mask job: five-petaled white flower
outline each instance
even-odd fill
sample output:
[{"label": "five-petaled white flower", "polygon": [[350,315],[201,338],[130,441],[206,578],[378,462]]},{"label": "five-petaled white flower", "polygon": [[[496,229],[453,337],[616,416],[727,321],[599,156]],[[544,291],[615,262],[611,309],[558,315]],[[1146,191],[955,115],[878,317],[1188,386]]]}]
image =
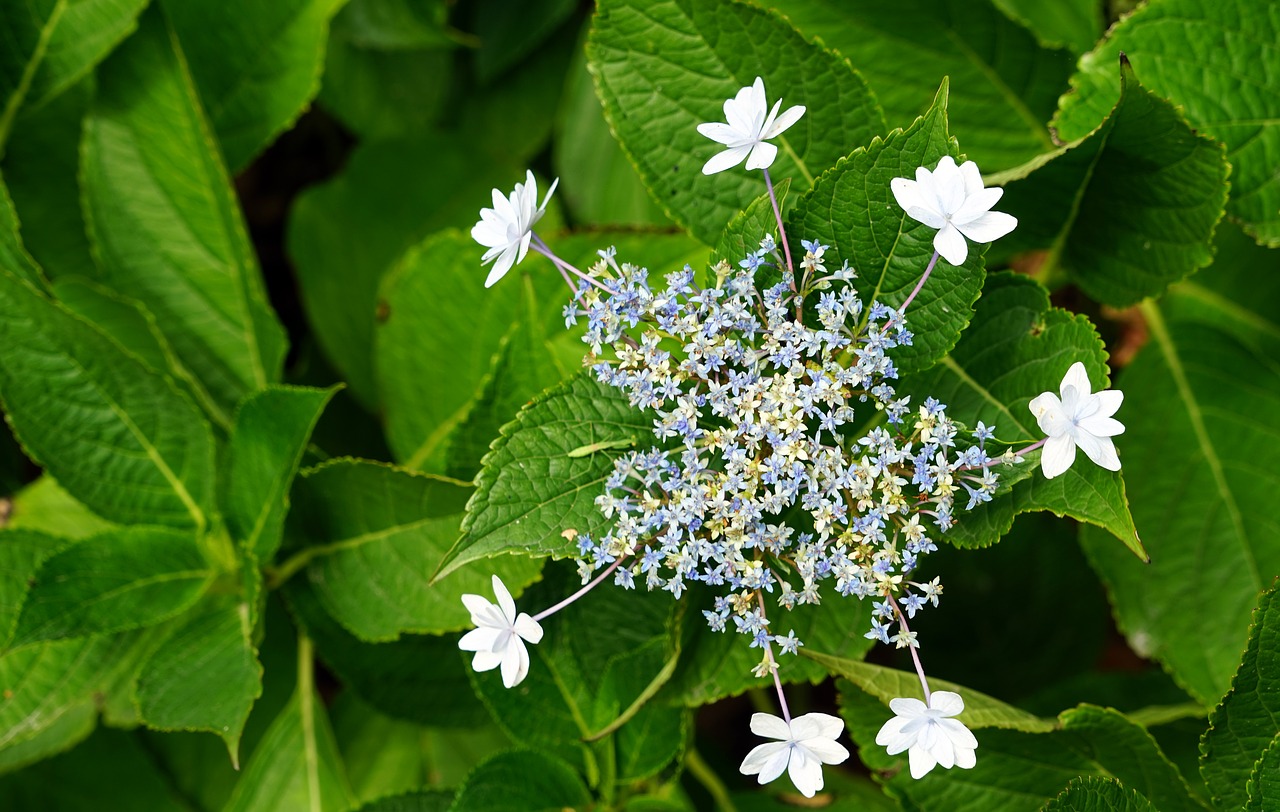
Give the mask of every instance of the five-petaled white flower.
[{"label": "five-petaled white flower", "polygon": [[541,206],[537,206],[537,184],[532,172],[527,170],[525,183],[517,183],[508,199],[496,188],[492,190],[493,208],[481,208],[480,221],[471,229],[471,237],[487,249],[482,258],[482,266],[497,258],[484,286],[491,287],[526,256],[530,244],[532,228],[543,215],[549,200],[558,185],[558,177],[553,183],[543,199]]},{"label": "five-petaled white flower", "polygon": [[793,106],[779,116],[778,112],[782,103],[780,98],[767,112],[767,102],[763,80],[758,76],[751,86],[743,87],[734,98],[724,101],[724,112],[727,123],[704,123],[697,126],[699,133],[725,146],[725,150],[708,160],[701,171],[707,176],[735,167],[746,158],[746,170],[765,169],[771,166],[777,155],[777,147],[766,142],[782,133],[800,119],[806,110],[805,106]]},{"label": "five-petaled white flower", "polygon": [[794,785],[805,797],[812,797],[824,787],[821,764],[840,764],[850,756],[849,751],[835,740],[843,732],[844,722],[838,718],[824,713],[810,713],[792,719],[789,724],[781,718],[766,713],[754,713],[750,726],[753,733],[762,737],[780,740],[756,746],[746,757],[739,769],[744,776],[758,774],[758,783],[764,784],[774,780],[787,770]]},{"label": "five-petaled white flower", "polygon": [[979,746],[977,740],[964,724],[953,718],[964,710],[964,702],[957,693],[946,691],[936,691],[931,694],[929,705],[915,698],[896,698],[890,701],[890,708],[896,715],[882,726],[875,739],[876,744],[886,747],[889,755],[895,755],[909,749],[909,764],[912,777],[918,780],[939,764],[949,770],[953,765],[966,769],[972,768],[976,762],[974,750]]},{"label": "five-petaled white flower", "polygon": [[1112,437],[1124,432],[1125,427],[1112,417],[1124,401],[1120,390],[1105,390],[1091,395],[1091,386],[1083,364],[1077,361],[1068,370],[1060,385],[1060,397],[1046,391],[1027,404],[1048,438],[1041,454],[1041,467],[1046,478],[1053,478],[1066,471],[1074,462],[1077,446],[1095,463],[1108,470],[1117,471],[1121,468]]},{"label": "five-petaled white flower", "polygon": [[537,645],[544,635],[541,626],[526,613],[518,614],[512,596],[498,576],[492,578],[493,591],[498,601],[496,605],[479,595],[463,593],[462,600],[477,627],[459,640],[459,649],[476,652],[472,664],[476,671],[487,671],[500,666],[504,685],[509,689],[520,683],[528,673],[529,657],[524,641]]},{"label": "five-petaled white flower", "polygon": [[891,181],[891,190],[899,206],[912,218],[938,231],[933,240],[934,249],[953,266],[960,266],[967,257],[966,237],[976,243],[989,243],[1011,232],[1017,225],[1017,219],[1007,213],[989,211],[1003,195],[1003,188],[984,188],[980,173],[974,161],[967,161],[958,167],[949,155],[941,159],[933,172],[923,167],[917,168],[915,180],[896,178]]}]

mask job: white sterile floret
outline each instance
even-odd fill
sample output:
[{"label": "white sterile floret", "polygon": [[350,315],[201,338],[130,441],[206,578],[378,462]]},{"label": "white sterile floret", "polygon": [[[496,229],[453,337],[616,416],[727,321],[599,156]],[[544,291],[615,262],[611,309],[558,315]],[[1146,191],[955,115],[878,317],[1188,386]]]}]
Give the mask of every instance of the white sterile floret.
[{"label": "white sterile floret", "polygon": [[543,199],[541,206],[537,206],[537,183],[531,171],[527,171],[525,184],[517,183],[508,199],[496,188],[492,190],[493,208],[483,208],[480,212],[480,220],[471,230],[472,239],[488,249],[482,257],[482,265],[497,259],[485,282],[485,287],[491,287],[513,267],[524,259],[529,247],[533,227],[544,214],[548,201],[558,185],[558,177],[553,183]]},{"label": "white sterile floret", "polygon": [[781,103],[779,99],[769,111],[762,77],[757,77],[751,86],[743,87],[734,98],[724,101],[724,112],[727,123],[706,123],[698,125],[699,133],[725,146],[725,150],[707,161],[702,170],[706,176],[735,167],[746,158],[746,170],[765,169],[771,166],[777,155],[777,147],[766,142],[782,133],[800,119],[806,110],[805,106],[793,106],[778,116]]},{"label": "white sterile floret", "polygon": [[479,595],[462,594],[462,601],[471,614],[472,622],[478,627],[462,637],[459,642],[459,649],[475,652],[472,665],[476,671],[487,671],[500,666],[504,685],[509,689],[520,683],[528,673],[529,657],[524,641],[535,645],[542,639],[543,631],[540,625],[526,613],[518,613],[512,596],[498,576],[494,575],[491,580],[497,601],[496,605]]},{"label": "white sterile floret", "polygon": [[1050,392],[1043,393],[1029,402],[1029,408],[1048,437],[1041,456],[1042,471],[1047,478],[1053,478],[1066,471],[1073,464],[1077,446],[1095,463],[1108,470],[1117,471],[1121,468],[1112,437],[1124,432],[1125,427],[1112,417],[1122,404],[1124,394],[1118,390],[1107,390],[1092,394],[1091,385],[1083,364],[1077,361],[1068,370],[1060,385],[1060,397]]},{"label": "white sterile floret", "polygon": [[810,713],[794,718],[789,724],[783,719],[766,713],[754,713],[750,725],[752,732],[761,737],[780,740],[755,747],[747,756],[739,769],[743,775],[757,775],[759,784],[769,783],[787,770],[795,787],[806,797],[812,797],[824,787],[821,764],[840,764],[850,756],[849,751],[835,740],[843,732],[844,722],[838,718],[824,713]]},{"label": "white sterile floret", "polygon": [[979,746],[977,740],[964,724],[953,718],[964,710],[964,702],[957,693],[945,691],[936,691],[931,694],[929,705],[915,698],[896,698],[890,701],[890,708],[896,715],[882,726],[875,739],[877,745],[885,746],[890,756],[909,750],[910,771],[913,778],[920,779],[937,765],[949,769],[954,766],[966,769],[972,768],[976,762],[974,750]]},{"label": "white sterile floret", "polygon": [[1001,187],[984,188],[980,173],[974,161],[967,161],[958,167],[949,155],[941,159],[933,172],[921,167],[916,170],[916,179],[896,178],[891,181],[891,189],[898,204],[912,218],[938,231],[933,242],[935,250],[953,266],[960,266],[967,257],[967,238],[976,243],[988,243],[1008,234],[1017,226],[1017,219],[1007,213],[989,211],[1003,195]]}]

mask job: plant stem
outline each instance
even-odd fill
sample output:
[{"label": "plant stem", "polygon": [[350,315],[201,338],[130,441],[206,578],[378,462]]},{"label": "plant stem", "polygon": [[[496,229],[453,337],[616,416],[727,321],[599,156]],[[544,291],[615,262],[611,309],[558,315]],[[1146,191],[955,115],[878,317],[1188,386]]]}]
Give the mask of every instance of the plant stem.
[{"label": "plant stem", "polygon": [[940,255],[935,251],[922,276],[913,290],[904,302],[898,309],[899,315],[903,314],[922,288],[935,266]]},{"label": "plant stem", "polygon": [[[913,645],[908,646],[918,676],[922,686],[926,706],[930,704],[931,693],[928,684],[918,653],[917,647]],[[894,600],[892,594],[887,597],[894,610],[903,633],[909,635],[910,631],[905,615]]]},{"label": "plant stem", "polygon": [[767,189],[778,226],[780,239],[783,247],[787,266],[790,276],[790,289],[796,297],[797,321],[800,317],[800,303],[795,282],[795,272],[782,218],[773,185],[767,168],[762,170]]},{"label": "plant stem", "polygon": [[711,796],[719,812],[738,812],[725,785],[694,748],[690,747],[687,751],[685,757],[685,765],[690,775],[702,785]]},{"label": "plant stem", "polygon": [[567,598],[547,609],[533,616],[533,621],[539,621],[555,613],[571,604],[591,590],[609,575],[625,560],[626,556],[618,558],[603,571],[597,577]]}]

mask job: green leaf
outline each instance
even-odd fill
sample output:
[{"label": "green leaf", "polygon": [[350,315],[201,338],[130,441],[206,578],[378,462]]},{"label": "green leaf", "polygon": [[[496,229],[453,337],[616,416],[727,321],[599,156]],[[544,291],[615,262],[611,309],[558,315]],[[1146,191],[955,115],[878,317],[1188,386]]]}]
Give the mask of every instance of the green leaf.
[{"label": "green leaf", "polygon": [[1103,123],[1089,135],[990,181],[1006,184],[1002,207],[1019,215],[1019,227],[1012,237],[1013,251],[1020,247],[1049,247],[1048,268],[1059,268],[1095,300],[1121,308],[1155,295],[1212,261],[1211,237],[1226,204],[1228,167],[1221,144],[1193,131],[1172,104],[1148,92],[1139,82],[1127,59],[1120,62],[1121,98]]},{"label": "green leaf", "polygon": [[43,283],[43,277],[40,269],[24,246],[19,231],[19,221],[8,191],[0,178],[0,268],[21,279],[38,286]]},{"label": "green leaf", "polygon": [[[863,74],[882,105],[890,126],[903,126],[924,112],[940,80],[947,75],[953,90],[951,109],[952,131],[959,135],[964,151],[986,172],[1014,166],[1054,147],[1047,125],[1071,69],[1070,53],[1041,47],[1029,31],[1008,19],[990,3],[961,0],[907,0],[903,3],[846,3],[839,0],[785,0],[771,4],[788,17],[805,36],[818,39],[848,59]],[[849,142],[854,145],[866,143],[865,139]],[[1063,1],[1044,5],[1063,6]]]},{"label": "green leaf", "polygon": [[137,18],[147,0],[35,0],[11,9],[0,24],[0,41],[4,42],[0,71],[0,154],[19,109],[39,105],[71,86],[104,57],[135,28]]},{"label": "green leaf", "polygon": [[[509,188],[519,175],[503,161],[473,163],[472,154],[460,140],[438,135],[405,141],[364,144],[353,152],[340,175],[299,195],[291,212],[287,235],[289,254],[295,263],[303,305],[319,344],[363,404],[373,407],[378,401],[373,372],[372,351],[378,291],[382,275],[403,252],[432,233],[446,227],[470,227],[489,200],[492,187]],[[474,274],[483,279],[479,246],[474,246]]]},{"label": "green leaf", "polygon": [[1205,3],[1194,0],[1168,0],[1145,5],[1112,28],[1103,42],[1081,58],[1079,70],[1071,79],[1071,92],[1063,96],[1053,124],[1062,139],[1073,140],[1092,130],[1116,101],[1113,67],[1123,52],[1133,64],[1148,89],[1181,107],[1191,125],[1224,143],[1231,166],[1231,195],[1227,208],[1262,245],[1280,246],[1280,179],[1273,171],[1280,159],[1280,121],[1276,120],[1274,95],[1263,78],[1280,71],[1280,19],[1270,5],[1244,0]]},{"label": "green leaf", "polygon": [[[1210,725],[1201,740],[1201,773],[1212,795],[1215,805],[1222,809],[1240,809],[1249,799],[1245,784],[1261,758],[1279,732],[1276,719],[1280,718],[1280,587],[1274,581],[1263,595],[1253,617],[1248,644],[1232,682],[1231,688],[1210,716]],[[1275,753],[1267,756],[1275,761]]]},{"label": "green leaf", "polygon": [[277,379],[287,344],[283,330],[270,309],[240,211],[176,36],[159,6],[142,16],[140,30],[99,69],[99,90],[84,124],[81,172],[84,206],[92,245],[103,282],[140,300],[156,317],[180,359],[205,384],[216,402],[229,412],[240,397]]},{"label": "green leaf", "polygon": [[761,75],[772,102],[781,97],[785,106],[804,105],[807,109],[801,120],[774,141],[780,150],[772,175],[791,179],[797,191],[808,189],[816,177],[856,146],[887,130],[878,104],[863,78],[840,56],[808,42],[778,14],[741,3],[712,0],[664,0],[642,4],[628,0],[603,0],[598,8],[586,53],[610,126],[650,190],[671,216],[705,244],[713,243],[731,216],[760,193],[760,177],[738,168],[708,178],[701,173],[702,164],[723,148],[696,132],[698,123],[722,121],[722,104]]},{"label": "green leaf", "polygon": [[289,508],[289,491],[311,433],[323,410],[337,389],[324,390],[296,387],[275,386],[248,396],[240,405],[230,443],[224,513],[231,535],[262,563],[270,562],[282,541],[285,517]]},{"label": "green leaf", "polygon": [[238,764],[238,745],[249,711],[262,691],[262,674],[248,621],[248,607],[228,595],[211,595],[195,607],[176,624],[168,638],[155,650],[140,672],[136,687],[137,706],[146,725],[157,730],[197,730],[213,732],[226,743],[233,762]]},{"label": "green leaf", "polygon": [[1262,812],[1280,805],[1280,734],[1277,734],[1256,764],[1247,786],[1249,799],[1245,812]]},{"label": "green leaf", "polygon": [[[1118,622],[1139,654],[1158,659],[1193,696],[1208,706],[1224,693],[1245,642],[1250,613],[1257,595],[1280,569],[1280,543],[1268,514],[1253,507],[1266,502],[1280,482],[1274,469],[1256,466],[1258,451],[1276,440],[1276,428],[1257,417],[1280,411],[1280,372],[1257,338],[1240,338],[1256,333],[1255,324],[1239,318],[1228,329],[1217,315],[1201,320],[1188,311],[1179,321],[1168,321],[1154,304],[1142,306],[1151,339],[1117,382],[1129,402],[1143,407],[1121,415],[1126,425],[1122,446],[1135,522],[1143,529],[1152,563],[1144,566],[1085,529],[1081,542],[1109,590]],[[1212,290],[1217,266],[1201,276]]]},{"label": "green leaf", "polygon": [[606,451],[573,458],[568,453],[585,446],[634,439],[644,448],[651,434],[651,420],[616,392],[583,373],[534,400],[503,431],[486,457],[462,525],[463,535],[443,561],[437,579],[467,563],[509,551],[531,555],[565,557],[576,551],[576,545],[562,534],[569,529],[592,536],[608,524],[593,502],[613,468],[613,461],[625,451]]},{"label": "green leaf", "polygon": [[355,636],[368,641],[392,640],[405,632],[438,633],[468,628],[471,616],[460,600],[463,593],[492,594],[491,574],[499,575],[514,595],[539,576],[542,560],[511,556],[427,583],[440,561],[457,537],[462,510],[473,489],[464,483],[405,471],[384,464],[353,460],[337,460],[305,473],[294,489],[298,529],[290,534],[306,544],[283,568],[282,580],[301,567],[327,611]]},{"label": "green leaf", "polygon": [[74,499],[50,477],[45,474],[12,497],[10,513],[5,528],[12,530],[29,530],[66,539],[83,539],[111,529],[117,526],[100,518]]},{"label": "green leaf", "polygon": [[554,757],[532,750],[522,750],[497,755],[485,762],[472,773],[459,791],[449,812],[559,812],[566,808],[575,808],[587,805],[591,797],[578,775],[567,765]]},{"label": "green leaf", "polygon": [[18,529],[8,526],[0,535],[0,641],[9,641],[32,584],[32,579],[44,561],[69,543],[67,539],[37,531]]},{"label": "green leaf", "polygon": [[194,405],[167,381],[94,328],[13,277],[0,271],[0,369],[0,387],[7,416],[27,451],[75,497],[103,517],[125,523],[141,522],[203,528],[212,509],[213,471],[213,440],[207,424]]},{"label": "green leaf", "polygon": [[233,173],[242,170],[271,141],[295,122],[319,87],[330,19],[347,0],[276,0],[268,4],[249,0],[163,0],[164,10],[188,63],[191,77],[197,89],[228,166]]},{"label": "green leaf", "polygon": [[358,812],[448,812],[454,799],[454,793],[446,790],[423,790],[379,799],[358,808]]},{"label": "green leaf", "polygon": [[[973,323],[947,358],[926,373],[905,378],[899,389],[912,394],[916,403],[930,395],[949,405],[948,414],[971,427],[980,420],[997,429],[997,436],[1017,449],[1044,437],[1027,406],[1030,399],[1045,391],[1056,392],[1067,369],[1076,361],[1084,364],[1098,390],[1106,377],[1106,351],[1087,317],[1050,307],[1048,292],[1032,279],[1012,273],[991,274],[973,313]],[[959,515],[957,524],[945,537],[954,544],[967,547],[994,545],[1010,528],[1016,514],[1045,509],[1103,527],[1122,541],[1137,556],[1146,558],[1125,495],[1124,481],[1119,473],[1107,472],[1081,457],[1069,472],[1049,481],[1038,471],[1039,452],[1032,452],[1026,465],[994,468],[1003,480],[1001,491],[992,501]]]},{"label": "green leaf", "polygon": [[473,7],[474,21],[474,32],[481,45],[474,55],[477,77],[481,83],[488,84],[505,71],[517,65],[526,56],[537,51],[550,35],[570,17],[578,6],[575,0],[477,0]]},{"label": "green leaf", "polygon": [[1040,43],[1050,48],[1065,47],[1075,54],[1079,54],[1092,48],[1106,27],[1102,5],[1090,0],[1066,0],[1054,3],[1043,3],[1036,0],[993,0],[995,6],[1004,12],[1006,16],[1032,31]]},{"label": "green leaf", "polygon": [[352,692],[344,692],[329,707],[335,739],[355,797],[365,803],[384,796],[407,792],[429,783],[423,740],[426,731],[420,726],[383,715],[360,700]]},{"label": "green leaf", "polygon": [[[828,255],[849,263],[859,274],[853,285],[865,302],[879,301],[896,306],[904,301],[919,280],[932,255],[935,231],[907,216],[894,200],[889,184],[895,177],[912,177],[919,166],[933,167],[943,156],[959,157],[958,147],[948,131],[948,87],[945,80],[928,112],[904,131],[898,130],[855,150],[818,179],[812,190],[801,196],[787,219],[789,239],[817,240],[834,248]],[[969,321],[985,277],[982,247],[972,245],[965,263],[957,269],[940,259],[928,283],[913,302],[909,320],[914,336],[913,345],[895,351],[895,363],[904,373],[928,368],[952,348]]]},{"label": "green leaf", "polygon": [[316,812],[342,812],[354,806],[355,799],[348,783],[324,706],[315,690],[311,647],[306,638],[302,638],[299,647],[297,688],[292,699],[276,718],[253,753],[224,812],[269,812],[287,809],[304,809]]},{"label": "green leaf", "polygon": [[191,534],[168,529],[137,527],[110,531],[75,544],[46,557],[35,574],[10,644],[14,648],[37,642],[115,632],[157,624],[193,606],[215,577],[201,550],[199,540]]},{"label": "green leaf", "polygon": [[[713,259],[728,262],[731,267],[737,267],[739,262],[749,254],[757,251],[765,233],[777,237],[777,219],[773,207],[773,201],[766,192],[746,206],[729,221],[716,243]],[[774,192],[780,212],[786,212],[791,179],[784,179],[775,185]]]},{"label": "green leaf", "polygon": [[1073,781],[1064,792],[1044,807],[1045,812],[1157,812],[1157,807],[1135,791],[1127,790],[1118,780],[1097,776],[1089,776]]}]

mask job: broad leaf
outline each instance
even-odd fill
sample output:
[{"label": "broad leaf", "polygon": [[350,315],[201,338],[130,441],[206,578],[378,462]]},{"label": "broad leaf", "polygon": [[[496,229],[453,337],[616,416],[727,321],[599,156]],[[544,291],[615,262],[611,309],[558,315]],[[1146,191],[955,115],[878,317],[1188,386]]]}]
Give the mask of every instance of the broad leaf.
[{"label": "broad leaf", "polygon": [[1225,143],[1232,170],[1228,212],[1245,224],[1246,230],[1262,244],[1280,246],[1280,179],[1273,170],[1280,158],[1280,122],[1275,117],[1275,93],[1261,78],[1280,72],[1280,18],[1271,4],[1240,0],[1207,3],[1196,0],[1168,0],[1145,5],[1111,29],[1106,39],[1080,60],[1080,69],[1071,79],[1071,92],[1062,97],[1054,125],[1062,139],[1076,139],[1094,128],[1115,102],[1114,66],[1122,52],[1131,61],[1147,88],[1181,107],[1192,126]]},{"label": "broad leaf", "polygon": [[284,332],[268,305],[254,254],[224,165],[189,73],[183,52],[162,10],[155,6],[142,17],[139,31],[100,68],[98,92],[84,125],[81,172],[85,209],[92,244],[105,283],[142,301],[157,318],[182,362],[203,381],[216,401],[229,411],[245,392],[259,389],[278,378],[286,346]]},{"label": "broad leaf", "polygon": [[359,807],[357,812],[450,812],[454,798],[454,792],[450,790],[421,790],[421,791],[385,797]]},{"label": "broad leaf", "polygon": [[41,271],[24,246],[20,235],[18,218],[8,191],[0,181],[0,268],[19,278],[37,286],[43,283]]},{"label": "broad leaf", "polygon": [[1044,807],[1045,812],[1155,812],[1159,809],[1137,792],[1127,789],[1119,781],[1103,777],[1090,776],[1073,781],[1064,792]]},{"label": "broad leaf", "polygon": [[[867,305],[876,300],[897,307],[909,296],[931,259],[936,231],[907,216],[895,201],[889,185],[895,177],[914,178],[917,167],[933,168],[943,156],[959,157],[957,143],[948,131],[948,88],[945,81],[928,112],[904,131],[898,130],[855,150],[817,180],[812,190],[801,196],[787,219],[789,240],[814,239],[833,248],[827,254],[828,261],[846,262],[859,273],[854,286]],[[972,316],[972,306],[981,291],[985,274],[981,247],[971,245],[965,264],[957,269],[940,258],[928,282],[913,302],[908,318],[914,335],[913,344],[894,352],[895,363],[904,373],[927,368],[951,350]]]},{"label": "broad leaf", "polygon": [[213,473],[213,441],[207,424],[194,405],[165,378],[150,369],[97,330],[10,275],[0,271],[0,391],[11,425],[29,453],[75,497],[104,517],[125,523],[141,522],[202,528],[212,509]]},{"label": "broad leaf", "polygon": [[412,473],[383,464],[351,460],[338,460],[307,472],[294,489],[297,523],[290,535],[304,546],[295,551],[283,577],[300,567],[327,611],[355,636],[368,641],[392,640],[405,632],[440,633],[468,628],[471,616],[460,600],[463,593],[492,595],[491,574],[497,574],[515,595],[538,575],[543,561],[522,556],[505,558],[432,582],[431,576],[457,537],[463,508],[473,489],[469,485],[446,479]]},{"label": "broad leaf", "polygon": [[780,151],[770,174],[778,179],[791,177],[794,189],[805,190],[854,145],[865,144],[886,130],[878,103],[863,79],[841,56],[809,43],[778,14],[742,3],[713,0],[661,0],[655,3],[637,3],[630,0],[605,0],[599,4],[586,53],[609,124],[649,188],[671,217],[704,243],[712,244],[734,212],[761,192],[760,176],[739,167],[708,178],[700,172],[703,164],[723,147],[697,133],[699,123],[723,121],[722,104],[761,75],[771,104],[781,97],[784,106],[805,105],[805,116],[774,141]]},{"label": "broad leaf", "polygon": [[1002,14],[991,3],[962,0],[908,0],[898,3],[851,3],[838,0],[783,0],[770,4],[786,15],[807,37],[819,37],[824,44],[848,58],[865,77],[883,106],[889,126],[904,126],[923,113],[941,78],[948,76],[953,89],[951,111],[952,130],[961,137],[963,151],[987,173],[1017,165],[1054,147],[1047,125],[1072,67],[1068,52],[1041,47],[1031,33]]},{"label": "broad leaf", "polygon": [[293,387],[274,386],[247,397],[238,409],[230,444],[224,511],[231,535],[262,563],[270,562],[282,541],[285,517],[289,508],[289,490],[315,423],[336,389],[323,390]]},{"label": "broad leaf", "polygon": [[12,497],[10,514],[4,528],[12,530],[28,530],[65,539],[83,539],[111,529],[117,526],[100,518],[70,496],[52,477],[45,475],[28,485]]},{"label": "broad leaf", "polygon": [[1043,274],[1060,269],[1094,299],[1119,308],[1161,293],[1171,284],[1212,262],[1211,238],[1226,201],[1228,165],[1221,145],[1191,129],[1174,106],[1143,88],[1126,59],[1120,60],[1120,99],[1105,121],[1086,137],[991,180],[1006,183],[1001,207],[1019,215],[1019,226],[1009,240],[1017,246],[1047,247],[1050,253]]},{"label": "broad leaf", "polygon": [[136,527],[111,531],[74,544],[46,558],[34,575],[10,645],[14,648],[36,642],[88,636],[153,625],[176,615],[195,603],[212,582],[215,574],[202,553],[198,539],[189,533],[157,528]]},{"label": "broad leaf", "polygon": [[1022,24],[1033,32],[1038,40],[1048,47],[1066,47],[1075,55],[1091,49],[1105,29],[1104,8],[1091,0],[1065,0],[1055,3],[1044,3],[1037,0],[993,0],[994,4],[1010,18]]},{"label": "broad leaf", "polygon": [[163,0],[164,9],[184,53],[194,83],[231,172],[239,172],[278,135],[292,125],[318,90],[330,18],[347,0],[274,0],[268,4],[251,0]]},{"label": "broad leaf", "polygon": [[[728,262],[734,269],[750,253],[755,252],[766,234],[780,239],[772,200],[766,192],[747,205],[731,219],[716,241],[713,260]],[[785,179],[775,185],[774,194],[780,211],[786,213],[791,180]]]},{"label": "broad leaf", "polygon": [[1249,800],[1245,812],[1262,812],[1280,805],[1280,734],[1277,734],[1256,764],[1247,786]]},{"label": "broad leaf", "polygon": [[475,34],[483,45],[476,53],[475,65],[477,77],[482,84],[488,84],[542,46],[551,34],[569,18],[579,5],[572,0],[477,0],[475,7]]},{"label": "broad leaf", "polygon": [[580,778],[570,767],[554,757],[532,750],[522,750],[496,755],[477,768],[459,790],[450,812],[559,812],[567,808],[579,808],[589,803],[590,797]]},{"label": "broad leaf", "polygon": [[[1232,682],[1231,688],[1210,716],[1210,726],[1201,740],[1201,772],[1217,806],[1222,809],[1240,809],[1250,800],[1246,785],[1264,751],[1277,749],[1271,744],[1280,731],[1277,721],[1280,717],[1280,588],[1274,582],[1263,595],[1254,616],[1247,647]],[[1265,756],[1275,763],[1276,754],[1272,752]]]},{"label": "broad leaf", "polygon": [[[501,434],[486,457],[462,525],[463,534],[444,561],[438,578],[471,561],[513,551],[534,555],[571,556],[577,546],[562,534],[568,529],[592,536],[609,524],[593,503],[626,443],[634,441],[639,448],[649,447],[652,421],[619,394],[584,374],[572,379],[534,400]],[[591,453],[573,453],[585,448]]]},{"label": "broad leaf", "polygon": [[32,585],[32,579],[42,563],[69,543],[67,539],[37,531],[7,528],[0,535],[0,641],[10,640],[21,610]]},{"label": "broad leaf", "polygon": [[[974,323],[945,360],[926,373],[907,377],[898,388],[911,394],[917,404],[930,395],[948,405],[948,415],[972,427],[980,420],[996,429],[997,437],[1017,450],[1044,437],[1026,404],[1041,392],[1057,392],[1068,368],[1077,361],[1085,365],[1097,392],[1106,378],[1106,353],[1093,325],[1083,316],[1050,307],[1048,292],[1030,278],[1012,273],[992,274],[974,310]],[[999,494],[990,502],[957,515],[958,523],[944,538],[965,547],[992,545],[1008,531],[1016,514],[1045,509],[1104,527],[1140,557],[1145,557],[1126,499],[1122,476],[1096,467],[1082,453],[1068,473],[1047,481],[1038,468],[1039,452],[1033,452],[1023,466],[993,468],[1004,480]],[[1121,438],[1122,447],[1128,448],[1127,438]]]}]

